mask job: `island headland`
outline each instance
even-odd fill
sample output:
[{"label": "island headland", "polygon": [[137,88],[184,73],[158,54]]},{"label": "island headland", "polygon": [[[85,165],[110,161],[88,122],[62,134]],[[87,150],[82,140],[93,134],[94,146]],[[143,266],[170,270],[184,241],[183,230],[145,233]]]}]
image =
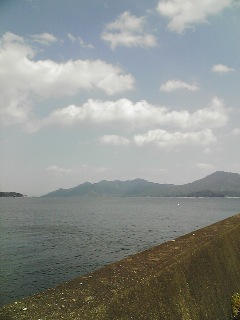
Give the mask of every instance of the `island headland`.
[{"label": "island headland", "polygon": [[24,195],[20,193],[14,192],[0,192],[0,197],[24,197]]}]

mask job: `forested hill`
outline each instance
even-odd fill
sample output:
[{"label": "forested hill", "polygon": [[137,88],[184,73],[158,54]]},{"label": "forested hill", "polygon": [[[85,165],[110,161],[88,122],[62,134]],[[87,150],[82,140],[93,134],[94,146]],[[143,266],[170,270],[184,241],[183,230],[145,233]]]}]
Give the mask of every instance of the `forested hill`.
[{"label": "forested hill", "polygon": [[140,197],[144,197],[148,196],[155,197],[220,197],[240,197],[240,174],[236,173],[231,173],[220,171],[214,173],[194,182],[182,185],[166,184],[153,183],[142,179],[138,179],[125,181],[121,181],[117,180],[113,181],[103,181],[96,183],[91,183],[87,182],[69,189],[62,189],[62,188],[44,195],[44,197],[68,197],[91,196],[125,196],[129,197],[133,196]]},{"label": "forested hill", "polygon": [[0,192],[0,197],[23,197],[23,194],[15,192]]}]

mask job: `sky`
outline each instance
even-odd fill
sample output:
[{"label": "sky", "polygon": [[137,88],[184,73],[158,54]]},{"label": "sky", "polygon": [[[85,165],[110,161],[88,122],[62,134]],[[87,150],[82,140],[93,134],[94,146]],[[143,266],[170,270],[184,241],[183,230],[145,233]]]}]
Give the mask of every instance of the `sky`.
[{"label": "sky", "polygon": [[71,188],[87,181],[145,179],[152,182],[182,184],[194,181],[219,170],[240,173],[240,0],[120,0],[0,0],[0,190],[20,192],[29,196],[39,196],[60,188]]}]

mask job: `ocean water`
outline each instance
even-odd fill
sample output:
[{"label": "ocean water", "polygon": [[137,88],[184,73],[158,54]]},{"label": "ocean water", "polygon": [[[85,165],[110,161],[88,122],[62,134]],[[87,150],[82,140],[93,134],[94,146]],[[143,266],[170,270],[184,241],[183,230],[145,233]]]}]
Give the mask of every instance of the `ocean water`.
[{"label": "ocean water", "polygon": [[97,269],[105,265],[172,239],[192,231],[221,220],[240,212],[240,199],[234,198],[126,198],[0,198],[0,305],[12,302],[29,295],[36,293]]}]

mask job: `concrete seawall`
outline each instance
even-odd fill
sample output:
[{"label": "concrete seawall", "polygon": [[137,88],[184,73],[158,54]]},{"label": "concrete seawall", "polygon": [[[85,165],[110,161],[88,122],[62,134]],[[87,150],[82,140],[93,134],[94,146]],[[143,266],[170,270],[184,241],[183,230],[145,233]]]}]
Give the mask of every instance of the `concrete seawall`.
[{"label": "concrete seawall", "polygon": [[107,266],[97,271],[36,295],[3,307],[0,311],[0,319],[8,320],[21,319],[29,320],[74,319],[92,320],[105,319],[126,319],[192,320],[231,320],[231,296],[236,292],[240,292],[240,214],[232,217],[191,233],[127,258]]}]

